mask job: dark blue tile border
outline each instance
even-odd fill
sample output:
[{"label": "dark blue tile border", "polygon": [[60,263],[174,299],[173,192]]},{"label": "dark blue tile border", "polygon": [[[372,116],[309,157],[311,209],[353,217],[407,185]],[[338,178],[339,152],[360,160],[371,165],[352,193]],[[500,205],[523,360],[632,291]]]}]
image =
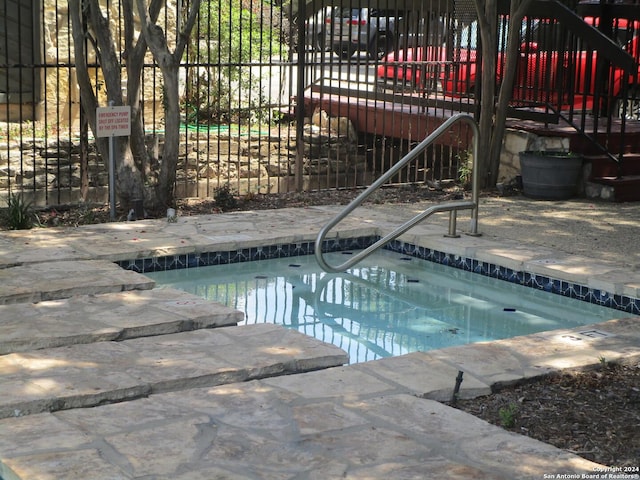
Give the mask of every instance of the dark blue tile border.
[{"label": "dark blue tile border", "polygon": [[[182,254],[121,261],[116,262],[120,267],[141,273],[226,264],[268,259],[281,258],[304,255],[309,255],[314,253],[315,242],[301,242],[292,244],[282,244],[245,248],[229,251]],[[362,237],[326,240],[323,246],[323,251],[339,251],[364,249],[380,238],[376,236]]]},{"label": "dark blue tile border", "polygon": [[[640,299],[619,295],[553,278],[521,271],[517,271],[501,266],[406,243],[395,239],[388,243],[384,248],[391,251],[509,282],[626,312],[635,315],[640,315]],[[193,253],[122,261],[116,262],[120,267],[141,273],[233,263],[314,254],[314,242],[302,242],[293,244],[283,244],[246,248],[222,252]],[[381,237],[373,236],[332,239],[324,241],[323,251],[328,252],[364,249],[377,241]]]},{"label": "dark blue tile border", "polygon": [[517,284],[533,288],[622,311],[635,315],[640,315],[640,299],[619,295],[553,278],[521,271],[516,271],[502,266],[432,250],[425,248],[417,248],[413,245],[397,240],[385,245],[386,249],[471,272]]}]

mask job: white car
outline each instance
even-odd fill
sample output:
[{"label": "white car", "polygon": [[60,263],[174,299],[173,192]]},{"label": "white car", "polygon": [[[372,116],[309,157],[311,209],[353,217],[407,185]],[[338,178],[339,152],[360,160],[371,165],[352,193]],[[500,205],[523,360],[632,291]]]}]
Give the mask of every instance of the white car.
[{"label": "white car", "polygon": [[331,25],[332,21],[333,7],[324,7],[316,12],[315,14],[307,18],[305,22],[305,49],[313,51],[324,51],[328,49],[330,44],[329,45],[328,39],[331,34]]},{"label": "white car", "polygon": [[331,27],[331,48],[336,54],[345,59],[354,55],[356,51],[366,51],[371,59],[380,59],[395,47],[398,37],[395,27],[400,18],[397,11],[371,8],[355,8],[346,7],[334,9]]}]

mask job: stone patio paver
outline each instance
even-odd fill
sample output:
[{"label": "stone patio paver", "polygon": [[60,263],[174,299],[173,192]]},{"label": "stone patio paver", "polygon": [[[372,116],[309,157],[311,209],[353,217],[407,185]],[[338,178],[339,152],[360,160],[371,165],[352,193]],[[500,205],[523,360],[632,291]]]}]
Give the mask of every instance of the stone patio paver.
[{"label": "stone patio paver", "polygon": [[205,300],[200,297],[185,292],[167,288],[159,290],[141,290],[95,295],[77,295],[70,298],[33,303],[19,303],[0,306],[0,317],[2,321],[0,341],[0,355],[9,353],[65,346],[74,344],[122,340],[139,337],[174,333],[196,329],[235,325],[245,319],[244,315],[237,310]]},{"label": "stone patio paver", "polygon": [[[345,361],[343,351],[281,328],[267,325],[212,328],[238,317],[217,304],[186,298],[188,309],[169,290],[155,290],[147,278],[123,271],[110,262],[149,257],[314,241],[316,233],[342,206],[180,217],[174,225],[160,219],[60,229],[0,233],[0,303],[24,303],[0,306],[0,406],[8,417],[0,420],[0,476],[3,480],[170,479],[388,479],[420,478],[483,479],[540,479],[547,475],[591,474],[597,466],[573,454],[499,428],[435,401],[450,399],[459,369],[464,375],[459,395],[464,398],[487,393],[496,385],[519,381],[562,368],[585,368],[606,361],[640,361],[640,320],[629,318],[493,342],[417,353],[353,365],[330,367]],[[537,202],[515,199],[487,199],[480,212],[480,237],[445,238],[448,216],[439,214],[402,236],[415,245],[567,280],[576,279],[618,294],[636,296],[640,289],[639,221],[637,208],[572,202]],[[329,236],[349,237],[384,234],[424,207],[417,204],[368,206],[360,209]],[[465,230],[463,214],[457,225]]]},{"label": "stone patio paver", "polygon": [[340,349],[284,327],[267,324],[201,330],[140,338],[116,342],[102,342],[8,354],[0,357],[0,418],[28,415],[48,411],[95,406],[107,402],[115,402],[137,398],[158,392],[238,382],[275,375],[287,375],[303,371],[340,365],[348,362],[348,355]]},{"label": "stone patio paver", "polygon": [[112,262],[97,260],[70,260],[68,261],[33,263],[0,269],[0,305],[4,304],[33,302],[66,298],[76,295],[117,292],[137,289],[142,290],[150,289],[155,286],[155,282],[146,277],[135,272],[122,269]]},{"label": "stone patio paver", "polygon": [[[260,479],[305,478],[321,480],[342,478],[367,479],[379,478],[540,479],[546,473],[589,473],[598,465],[527,437],[504,431],[481,420],[433,401],[391,390],[380,392],[366,388],[360,393],[354,384],[350,394],[328,396],[321,388],[308,392],[309,386],[324,382],[332,369],[257,381],[154,395],[148,398],[91,409],[80,409],[1,420],[1,426],[8,434],[0,439],[4,468],[13,472],[20,478],[46,478],[42,473],[71,480],[86,478],[89,464],[92,479],[135,478],[176,479]],[[43,441],[43,434],[53,441]]]}]

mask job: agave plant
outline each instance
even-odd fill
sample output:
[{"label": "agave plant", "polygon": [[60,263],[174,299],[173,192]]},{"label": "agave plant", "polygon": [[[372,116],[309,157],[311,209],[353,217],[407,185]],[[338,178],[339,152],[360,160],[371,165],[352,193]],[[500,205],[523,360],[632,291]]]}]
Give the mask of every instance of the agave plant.
[{"label": "agave plant", "polygon": [[5,222],[9,229],[14,230],[29,229],[33,226],[35,215],[31,207],[31,201],[25,201],[24,196],[12,193],[8,196],[7,203],[8,206],[5,217]]}]

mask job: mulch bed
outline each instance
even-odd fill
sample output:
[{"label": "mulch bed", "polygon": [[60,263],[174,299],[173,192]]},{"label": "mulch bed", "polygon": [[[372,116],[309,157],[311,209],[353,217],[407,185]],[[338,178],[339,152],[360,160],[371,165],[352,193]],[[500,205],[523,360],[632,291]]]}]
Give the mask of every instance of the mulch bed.
[{"label": "mulch bed", "polygon": [[458,400],[455,407],[508,430],[525,435],[574,453],[589,460],[612,467],[636,467],[631,473],[640,474],[637,469],[640,465],[640,363],[629,365],[604,363],[596,370],[580,372],[568,372],[550,375],[536,381],[503,389],[491,395],[469,400]]},{"label": "mulch bed", "polygon": [[[277,194],[255,194],[243,196],[231,195],[219,195],[217,200],[213,198],[199,199],[194,198],[178,200],[176,207],[178,216],[191,216],[236,211],[259,210],[298,207],[307,207],[317,205],[346,205],[363,191],[359,189],[341,189],[306,192],[292,192]],[[366,202],[372,204],[397,203],[411,203],[421,201],[443,201],[462,198],[470,194],[455,186],[447,186],[409,185],[378,189]],[[65,205],[43,209],[37,212],[39,224],[43,226],[75,226],[87,224],[105,223],[110,221],[110,213],[108,205],[84,205]],[[116,212],[116,221],[127,221],[127,212],[119,208]],[[161,212],[160,217],[164,216],[166,212]]]}]

